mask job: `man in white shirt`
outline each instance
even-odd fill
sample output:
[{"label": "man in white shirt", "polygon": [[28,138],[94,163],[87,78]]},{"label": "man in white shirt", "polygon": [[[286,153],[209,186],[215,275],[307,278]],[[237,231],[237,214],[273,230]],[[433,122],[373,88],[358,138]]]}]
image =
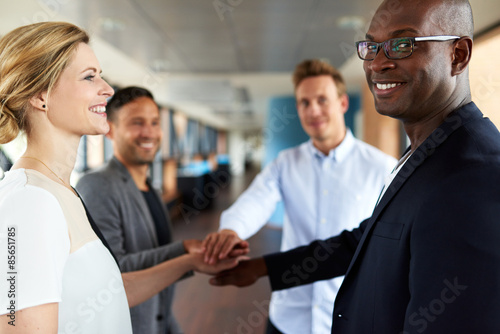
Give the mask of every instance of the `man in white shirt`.
[{"label": "man in white shirt", "polygon": [[[348,108],[348,98],[344,81],[341,75],[334,67],[320,60],[307,60],[297,65],[293,77],[298,113],[303,129],[310,136],[310,140],[296,147],[285,150],[257,176],[249,187],[230,208],[222,213],[219,232],[208,235],[204,242],[206,250],[206,261],[212,263],[226,257],[235,244],[251,236],[267,223],[278,202],[283,201],[285,209],[281,247],[282,252],[315,240],[338,234],[343,230],[356,228],[361,221],[370,216],[384,183],[385,178],[395,166],[396,160],[373,147],[355,138],[345,124],[344,115]],[[335,297],[343,278],[334,279],[272,293],[267,334],[278,333],[331,333],[331,316]]]}]

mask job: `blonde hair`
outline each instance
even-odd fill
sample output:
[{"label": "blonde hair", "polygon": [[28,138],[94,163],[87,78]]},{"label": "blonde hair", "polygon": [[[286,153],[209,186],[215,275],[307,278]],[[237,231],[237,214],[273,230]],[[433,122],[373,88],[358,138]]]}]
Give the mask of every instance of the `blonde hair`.
[{"label": "blonde hair", "polygon": [[26,116],[26,112],[30,99],[38,94],[45,92],[50,93],[63,71],[68,65],[72,58],[73,54],[80,43],[88,44],[89,40],[87,33],[75,25],[64,22],[43,22],[20,27],[10,32],[0,39],[0,144],[6,143],[16,138],[20,131],[29,132],[29,126]]},{"label": "blonde hair", "polygon": [[305,60],[297,65],[293,74],[293,81],[295,90],[303,80],[310,77],[325,75],[331,76],[335,83],[337,90],[339,96],[346,94],[346,87],[345,82],[340,72],[334,67],[328,63],[324,61],[317,59],[312,59],[308,60]]}]

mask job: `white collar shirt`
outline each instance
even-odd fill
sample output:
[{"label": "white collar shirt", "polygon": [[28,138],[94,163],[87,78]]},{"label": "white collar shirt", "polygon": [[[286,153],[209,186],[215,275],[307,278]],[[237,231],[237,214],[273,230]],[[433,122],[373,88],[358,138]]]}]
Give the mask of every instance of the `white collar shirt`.
[{"label": "white collar shirt", "polygon": [[[257,176],[249,187],[228,210],[224,211],[221,217],[220,229],[233,229],[243,239],[248,238],[266,224],[279,202],[283,202],[285,209],[281,246],[281,252],[307,244],[316,239],[324,239],[338,234],[344,230],[356,228],[360,222],[371,215],[377,199],[384,184],[385,178],[394,167],[397,160],[355,138],[349,129],[342,143],[326,155],[315,148],[311,140],[293,148],[285,150]],[[334,301],[343,277],[280,291],[273,292],[270,307],[270,319],[280,331],[288,334],[331,333],[331,327]]]}]

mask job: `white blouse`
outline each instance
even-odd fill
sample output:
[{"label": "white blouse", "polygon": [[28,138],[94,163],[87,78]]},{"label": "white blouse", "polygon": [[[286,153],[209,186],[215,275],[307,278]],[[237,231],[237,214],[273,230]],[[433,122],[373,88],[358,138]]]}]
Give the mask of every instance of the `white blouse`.
[{"label": "white blouse", "polygon": [[34,170],[26,169],[18,169],[6,173],[5,177],[0,183],[0,315],[9,314],[15,319],[15,311],[48,303],[59,303],[59,320],[58,333],[132,333],[132,329],[128,304],[119,268],[112,256],[93,231],[91,227],[81,200],[67,188]]}]

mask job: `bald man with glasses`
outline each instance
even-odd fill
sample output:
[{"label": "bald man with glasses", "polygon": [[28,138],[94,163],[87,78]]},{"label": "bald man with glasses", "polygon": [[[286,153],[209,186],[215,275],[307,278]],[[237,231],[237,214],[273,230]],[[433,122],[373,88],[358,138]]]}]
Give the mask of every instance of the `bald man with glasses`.
[{"label": "bald man with glasses", "polygon": [[496,128],[480,111],[472,101],[468,77],[468,66],[472,52],[473,19],[470,4],[464,0],[426,0],[388,1],[383,2],[375,14],[364,40],[356,45],[377,110],[380,114],[401,120],[411,143],[388,180],[371,218],[362,222],[359,228],[282,253],[273,254],[243,262],[235,269],[221,274],[211,280],[212,284],[246,286],[267,275],[274,291],[285,289],[345,274],[345,278],[337,296],[334,307],[332,334],[389,334],[500,333],[500,248],[498,242],[500,234],[500,134]]}]

